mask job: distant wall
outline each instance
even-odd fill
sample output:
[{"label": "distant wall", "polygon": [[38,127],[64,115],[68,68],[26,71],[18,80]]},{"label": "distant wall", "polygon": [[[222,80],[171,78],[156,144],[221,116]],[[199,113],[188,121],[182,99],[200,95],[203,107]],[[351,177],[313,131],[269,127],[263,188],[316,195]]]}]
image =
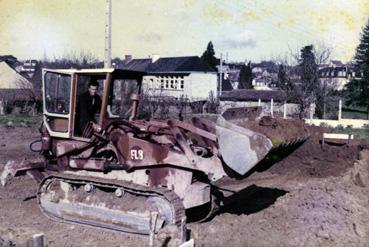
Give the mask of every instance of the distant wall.
[{"label": "distant wall", "polygon": [[355,119],[346,119],[334,120],[314,119],[305,119],[305,123],[306,123],[310,125],[314,125],[318,126],[322,124],[325,124],[332,127],[336,127],[340,125],[344,127],[352,126],[354,128],[367,128],[365,127],[369,125],[369,120]]},{"label": "distant wall", "polygon": [[[236,101],[220,101],[220,112],[224,112],[226,110],[230,108],[241,107],[255,107],[259,106],[262,107],[263,111],[263,115],[271,115],[271,102],[256,102],[250,101],[246,102]],[[279,117],[283,117],[284,115],[284,111],[286,111],[285,116],[288,117],[297,116],[299,112],[299,107],[297,104],[287,103],[286,104],[279,102],[273,102],[273,116]]]},{"label": "distant wall", "polygon": [[188,72],[188,75],[182,75],[172,76],[171,74],[155,75],[144,76],[143,81],[143,87],[145,91],[152,95],[159,96],[168,96],[177,98],[184,97],[192,101],[203,101],[207,100],[211,91],[213,92],[214,96],[216,96],[217,88],[217,74],[209,72]]}]

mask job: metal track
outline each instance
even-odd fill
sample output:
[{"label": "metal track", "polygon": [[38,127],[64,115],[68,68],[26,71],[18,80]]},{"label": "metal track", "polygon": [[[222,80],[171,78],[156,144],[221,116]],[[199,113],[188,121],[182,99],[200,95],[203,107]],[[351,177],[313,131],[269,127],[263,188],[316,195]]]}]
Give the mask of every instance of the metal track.
[{"label": "metal track", "polygon": [[[91,184],[99,188],[116,189],[120,188],[129,193],[136,196],[142,196],[148,198],[152,198],[160,200],[166,200],[165,204],[169,205],[171,214],[169,222],[158,222],[155,232],[160,229],[162,223],[166,225],[175,225],[180,226],[181,220],[185,215],[185,210],[181,199],[172,191],[166,188],[160,187],[148,187],[120,180],[115,180],[91,177],[87,177],[68,174],[55,174],[44,178],[39,187],[38,196],[38,202],[44,214],[54,219],[95,226],[120,231],[143,234],[149,234],[150,230],[149,221],[151,220],[147,218],[140,218],[136,215],[127,217],[123,212],[112,211],[99,208],[90,207],[88,208],[78,205],[63,205],[57,202],[55,203],[43,199],[43,195],[47,194],[49,186],[56,181],[61,181],[70,184],[77,184],[82,185]],[[94,217],[98,218],[100,216],[105,217],[110,217],[108,221],[90,220]],[[87,220],[82,217],[86,215]],[[76,212],[74,216],[74,211]]]}]

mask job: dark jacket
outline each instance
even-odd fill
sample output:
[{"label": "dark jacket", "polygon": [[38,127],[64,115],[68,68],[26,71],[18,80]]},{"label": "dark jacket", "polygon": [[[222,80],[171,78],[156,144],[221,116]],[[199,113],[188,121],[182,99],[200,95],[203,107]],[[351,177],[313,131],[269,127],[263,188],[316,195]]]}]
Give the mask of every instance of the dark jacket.
[{"label": "dark jacket", "polygon": [[78,128],[75,133],[82,134],[85,127],[87,123],[91,121],[96,123],[95,114],[100,112],[101,106],[101,100],[100,96],[96,94],[92,97],[88,91],[84,93],[80,95],[79,94],[77,105],[77,117],[76,115],[77,123],[76,125]]}]

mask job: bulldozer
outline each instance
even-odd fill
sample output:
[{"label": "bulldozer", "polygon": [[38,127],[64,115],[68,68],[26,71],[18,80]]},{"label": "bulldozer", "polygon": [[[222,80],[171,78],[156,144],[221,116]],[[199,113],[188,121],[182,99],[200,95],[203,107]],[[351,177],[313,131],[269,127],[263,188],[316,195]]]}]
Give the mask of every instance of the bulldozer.
[{"label": "bulldozer", "polygon": [[[42,74],[43,82],[43,120],[40,129],[41,139],[40,150],[41,158],[37,160],[26,160],[20,163],[8,162],[0,176],[3,186],[12,175],[27,174],[38,182],[37,201],[43,213],[52,219],[133,233],[150,234],[150,213],[157,212],[158,217],[154,227],[155,233],[167,225],[180,225],[188,210],[208,205],[206,215],[210,215],[216,204],[226,197],[230,190],[235,194],[243,188],[248,173],[276,147],[270,138],[262,134],[240,126],[230,120],[247,116],[251,109],[230,109],[213,120],[196,117],[183,121],[172,119],[139,119],[139,106],[142,90],[142,83],[145,72],[116,69],[44,69]],[[90,121],[82,130],[78,125],[82,109],[78,109],[79,96],[91,80],[99,84],[98,93],[101,97],[101,107],[95,115],[95,121]],[[288,142],[294,144],[305,141],[300,138]],[[279,142],[278,146],[288,145]]]}]

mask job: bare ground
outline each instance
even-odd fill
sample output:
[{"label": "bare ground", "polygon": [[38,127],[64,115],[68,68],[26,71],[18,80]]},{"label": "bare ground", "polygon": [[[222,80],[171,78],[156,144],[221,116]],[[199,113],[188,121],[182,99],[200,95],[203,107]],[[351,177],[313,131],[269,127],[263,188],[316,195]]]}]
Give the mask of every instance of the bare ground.
[{"label": "bare ground", "polygon": [[[318,135],[314,136],[290,155],[271,166],[272,161],[267,161],[253,174],[249,178],[251,186],[247,189],[254,192],[241,197],[230,206],[221,209],[220,213],[206,223],[189,223],[190,235],[195,239],[196,246],[369,246],[369,151],[359,143],[349,146],[320,146]],[[56,222],[45,217],[39,210],[35,196],[37,184],[27,176],[14,178],[6,188],[0,187],[0,246],[27,246],[27,241],[34,233],[44,232],[46,246],[144,246],[148,244],[148,238],[144,236],[121,233],[66,223]],[[38,138],[37,127],[8,129],[0,126],[0,164],[10,159],[19,161],[26,157],[37,157],[37,153],[30,152],[28,148],[29,143]]]}]

